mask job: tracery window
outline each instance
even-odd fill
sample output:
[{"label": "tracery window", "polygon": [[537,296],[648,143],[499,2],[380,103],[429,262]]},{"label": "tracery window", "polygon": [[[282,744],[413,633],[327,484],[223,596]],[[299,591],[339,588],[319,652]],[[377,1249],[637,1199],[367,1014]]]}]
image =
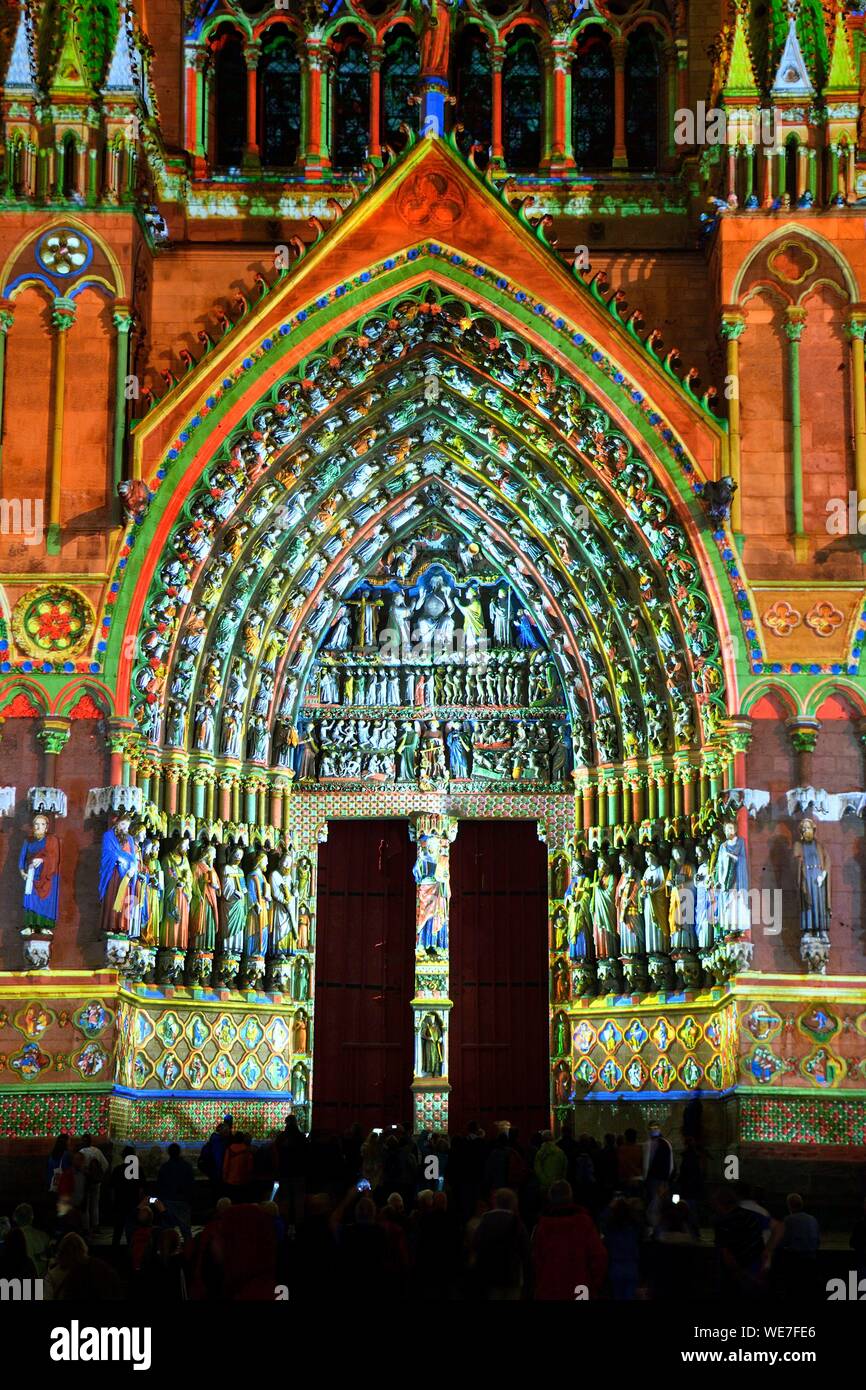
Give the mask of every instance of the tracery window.
[{"label": "tracery window", "polygon": [[658,163],[659,145],[659,91],[660,69],[658,51],[650,29],[644,24],[628,37],[625,74],[626,98],[626,144],[629,169],[637,171],[655,169]]},{"label": "tracery window", "polygon": [[263,34],[259,67],[261,124],[262,128],[261,158],[263,166],[276,167],[289,167],[296,163],[300,144],[301,122],[301,71],[295,38],[287,26],[280,24],[269,27]]},{"label": "tracery window", "polygon": [[459,37],[456,48],[456,73],[457,119],[464,129],[459,138],[461,146],[467,152],[473,143],[489,148],[492,138],[492,68],[490,50],[486,35],[475,25],[465,27]]},{"label": "tracery window", "polygon": [[382,109],[381,124],[381,140],[395,148],[400,148],[405,141],[399,126],[406,124],[417,131],[420,107],[417,103],[410,104],[409,97],[417,94],[420,68],[417,39],[403,27],[390,32],[386,38],[381,70]]},{"label": "tracery window", "polygon": [[215,60],[214,85],[216,124],[216,165],[221,168],[238,168],[242,163],[246,141],[246,106],[247,72],[241,36],[236,30],[224,25],[212,45]]},{"label": "tracery window", "polygon": [[332,163],[337,168],[353,168],[364,164],[369,146],[370,72],[370,56],[364,37],[354,26],[344,26],[338,32],[334,42]]},{"label": "tracery window", "polygon": [[69,199],[77,192],[77,151],[75,138],[72,133],[67,133],[64,137],[62,143],[62,197]]},{"label": "tracery window", "polygon": [[537,170],[541,160],[543,82],[541,62],[537,42],[533,33],[524,26],[515,30],[509,35],[503,69],[503,139],[506,163],[513,170]]},{"label": "tracery window", "polygon": [[580,169],[610,169],[613,161],[614,135],[614,68],[608,35],[600,29],[592,28],[581,33],[572,69],[572,139],[575,162]]}]

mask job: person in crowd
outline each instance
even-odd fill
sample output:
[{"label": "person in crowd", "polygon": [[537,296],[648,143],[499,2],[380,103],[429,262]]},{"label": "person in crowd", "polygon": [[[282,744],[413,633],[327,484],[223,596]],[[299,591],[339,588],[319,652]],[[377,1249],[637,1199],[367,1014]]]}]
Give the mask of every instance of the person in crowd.
[{"label": "person in crowd", "polygon": [[223,1186],[223,1169],[226,1150],[231,1140],[233,1124],[232,1117],[227,1115],[211,1134],[201,1150],[198,1161],[198,1166],[210,1183],[212,1200],[217,1201],[222,1194]]},{"label": "person in crowd", "polygon": [[820,1246],[820,1229],[816,1218],[805,1211],[802,1195],[792,1192],[787,1197],[788,1214],[783,1221],[783,1230],[779,1244],[779,1248],[787,1251],[814,1257]]},{"label": "person in crowd", "polygon": [[47,1184],[49,1192],[57,1194],[61,1170],[69,1168],[72,1160],[70,1136],[66,1133],[62,1133],[57,1137],[47,1161]]},{"label": "person in crowd", "polygon": [[233,1203],[245,1203],[249,1201],[251,1184],[253,1175],[253,1153],[249,1138],[245,1133],[239,1132],[227,1143],[223,1160],[222,1178],[223,1188]]},{"label": "person in crowd", "polygon": [[625,1130],[623,1143],[617,1147],[617,1179],[619,1187],[624,1192],[629,1190],[636,1181],[641,1181],[643,1176],[643,1157],[642,1150],[637,1137],[637,1131],[630,1127]]},{"label": "person in crowd", "polygon": [[475,1229],[473,1239],[473,1282],[477,1297],[489,1301],[519,1301],[528,1293],[531,1266],[529,1237],[519,1215],[517,1195],[512,1189],[500,1188],[493,1195],[493,1206],[482,1215]]},{"label": "person in crowd", "polygon": [[632,1301],[636,1299],[639,1282],[642,1216],[639,1204],[633,1199],[628,1199],[621,1193],[616,1193],[601,1215],[600,1224],[608,1259],[608,1275],[611,1293],[615,1301]]},{"label": "person in crowd", "polygon": [[557,1180],[549,1188],[547,1205],[532,1236],[532,1256],[534,1276],[534,1298],[540,1301],[572,1301],[577,1297],[595,1299],[601,1295],[608,1264],[608,1255],[590,1215],[584,1208],[575,1205],[571,1186],[566,1180]]},{"label": "person in crowd", "polygon": [[111,1193],[113,1218],[112,1249],[117,1251],[123,1237],[129,1246],[136,1221],[136,1211],[144,1193],[140,1175],[140,1169],[134,1146],[128,1145],[123,1149],[120,1161],[111,1172],[109,1183]]},{"label": "person in crowd", "polygon": [[338,1230],[339,1256],[343,1290],[348,1298],[366,1303],[376,1303],[384,1294],[388,1261],[388,1243],[385,1231],[377,1221],[375,1204],[369,1196],[352,1194],[358,1198],[346,1205]]},{"label": "person in crowd", "polygon": [[51,1242],[49,1235],[34,1226],[34,1212],[31,1204],[23,1203],[14,1208],[12,1220],[15,1228],[21,1231],[25,1241],[28,1255],[34,1265],[37,1277],[43,1277],[47,1269],[49,1249]]},{"label": "person in crowd", "polygon": [[741,1203],[738,1193],[729,1185],[725,1185],[716,1195],[715,1243],[721,1257],[722,1292],[725,1296],[737,1299],[753,1298],[762,1293],[767,1260],[764,1240],[764,1224],[758,1213]]},{"label": "person in crowd", "polygon": [[673,1150],[668,1140],[664,1137],[658,1124],[652,1123],[649,1129],[649,1136],[644,1145],[642,1171],[647,1198],[651,1202],[661,1184],[669,1187],[674,1169]]},{"label": "person in crowd", "polygon": [[553,1133],[549,1130],[542,1132],[542,1142],[534,1161],[534,1171],[538,1181],[543,1202],[547,1200],[552,1183],[565,1179],[568,1168],[568,1160],[562,1148],[554,1142]]},{"label": "person in crowd", "polygon": [[418,1194],[417,1206],[408,1224],[408,1239],[414,1271],[415,1295],[419,1300],[441,1301],[450,1297],[455,1278],[459,1245],[459,1237],[445,1193],[426,1188]]},{"label": "person in crowd", "polygon": [[77,1303],[98,1303],[121,1300],[124,1296],[123,1286],[114,1269],[106,1262],[90,1254],[82,1237],[71,1232],[61,1242],[57,1252],[56,1271],[50,1266],[45,1283],[44,1297]]},{"label": "person in crowd", "polygon": [[55,1257],[50,1263],[43,1286],[43,1299],[50,1301],[56,1301],[63,1298],[65,1285],[77,1267],[87,1260],[88,1256],[87,1246],[82,1236],[75,1232],[65,1234],[60,1242]]},{"label": "person in crowd", "polygon": [[37,1277],[36,1265],[30,1256],[24,1231],[13,1225],[8,1232],[0,1250],[0,1279],[23,1280],[34,1281]]},{"label": "person in crowd", "polygon": [[167,1227],[158,1231],[149,1246],[142,1262],[136,1295],[144,1300],[162,1304],[185,1301],[187,1297],[187,1288],[183,1241],[180,1231],[172,1227]]},{"label": "person in crowd", "polygon": [[291,1114],[286,1118],[283,1132],[278,1137],[275,1144],[275,1176],[279,1186],[279,1199],[286,1206],[291,1225],[296,1225],[300,1221],[303,1209],[308,1161],[308,1140],[299,1127],[295,1114]]},{"label": "person in crowd", "polygon": [[385,1282],[392,1297],[401,1298],[406,1295],[406,1281],[410,1267],[410,1262],[405,1205],[400,1193],[391,1193],[378,1215],[378,1221],[385,1233],[386,1239]]},{"label": "person in crowd", "polygon": [[700,1237],[699,1212],[704,1193],[703,1160],[698,1140],[692,1133],[685,1137],[683,1154],[680,1163],[675,1186],[685,1213],[689,1231],[696,1241]]},{"label": "person in crowd", "polygon": [[183,1158],[180,1146],[173,1142],[169,1147],[167,1160],[160,1169],[156,1183],[157,1195],[179,1227],[185,1239],[191,1239],[191,1218],[195,1181],[195,1173],[190,1163]]},{"label": "person in crowd", "polygon": [[84,1162],[84,1171],[86,1178],[86,1186],[84,1208],[84,1216],[85,1228],[92,1233],[98,1231],[100,1222],[100,1200],[103,1181],[109,1171],[109,1162],[102,1150],[95,1144],[91,1135],[88,1133],[83,1136],[82,1144],[79,1153]]}]

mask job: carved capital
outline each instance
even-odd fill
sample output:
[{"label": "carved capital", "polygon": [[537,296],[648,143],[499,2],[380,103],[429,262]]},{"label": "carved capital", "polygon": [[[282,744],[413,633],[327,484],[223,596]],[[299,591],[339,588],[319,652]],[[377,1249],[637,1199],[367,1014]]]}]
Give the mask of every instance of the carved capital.
[{"label": "carved capital", "polygon": [[37,737],[47,753],[57,755],[61,753],[69,740],[71,728],[71,722],[67,717],[53,716],[47,716],[40,721],[40,725],[36,732]]},{"label": "carved capital", "polygon": [[801,717],[794,717],[786,720],[786,729],[793,748],[799,753],[812,753],[815,749],[821,725],[817,719]]}]

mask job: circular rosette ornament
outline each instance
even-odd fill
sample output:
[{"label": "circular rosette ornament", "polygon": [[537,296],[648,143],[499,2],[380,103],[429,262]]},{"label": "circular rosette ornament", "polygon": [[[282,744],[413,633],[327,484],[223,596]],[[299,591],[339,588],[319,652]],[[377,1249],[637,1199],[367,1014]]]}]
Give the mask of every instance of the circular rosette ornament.
[{"label": "circular rosette ornament", "polygon": [[86,645],[94,628],[95,618],[92,606],[83,594],[71,588],[54,585],[28,591],[19,601],[12,616],[13,633],[18,647],[30,655],[39,657],[68,656],[78,652]]},{"label": "circular rosette ornament", "polygon": [[37,259],[48,272],[64,278],[77,273],[89,263],[92,253],[91,245],[84,235],[70,228],[56,228],[47,233],[41,240],[37,249]]}]

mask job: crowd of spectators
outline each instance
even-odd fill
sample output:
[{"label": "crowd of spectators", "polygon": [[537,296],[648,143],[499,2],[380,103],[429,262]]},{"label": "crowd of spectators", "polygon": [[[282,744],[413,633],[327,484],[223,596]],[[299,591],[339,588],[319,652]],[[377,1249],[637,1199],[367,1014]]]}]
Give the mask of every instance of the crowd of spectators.
[{"label": "crowd of spectators", "polygon": [[[45,1212],[23,1202],[0,1220],[0,1277],[42,1280],[42,1298],[73,1301],[129,1298],[167,1302],[189,1299],[396,1300],[474,1300],[676,1299],[699,1290],[709,1297],[744,1299],[810,1293],[821,1243],[820,1227],[798,1193],[787,1196],[787,1215],[775,1215],[741,1183],[724,1182],[707,1192],[700,1132],[685,1132],[679,1154],[655,1124],[642,1142],[632,1128],[599,1144],[587,1136],[536,1134],[527,1143],[505,1122],[488,1135],[475,1123],[462,1134],[413,1133],[399,1124],[364,1135],[357,1126],[342,1136],[302,1132],[291,1115],[283,1131],[258,1145],[227,1116],[199,1151],[125,1146],[114,1160],[91,1136],[59,1136],[47,1161]],[[855,1223],[849,1241],[859,1273],[866,1273],[866,1214]]]}]

